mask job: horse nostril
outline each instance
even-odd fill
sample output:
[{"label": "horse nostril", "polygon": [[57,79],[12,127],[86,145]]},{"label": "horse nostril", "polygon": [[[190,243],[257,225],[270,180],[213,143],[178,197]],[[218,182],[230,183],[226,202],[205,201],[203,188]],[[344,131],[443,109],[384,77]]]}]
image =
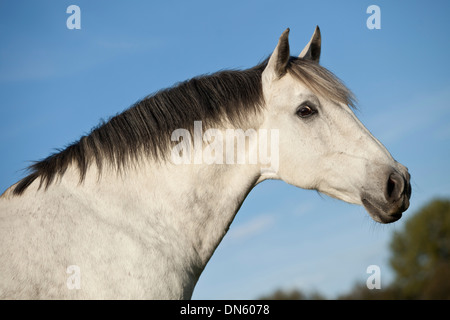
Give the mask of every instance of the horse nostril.
[{"label": "horse nostril", "polygon": [[387,194],[389,199],[391,197],[393,192],[395,188],[395,181],[390,177],[389,176],[387,187]]},{"label": "horse nostril", "polygon": [[399,174],[395,172],[391,173],[388,179],[386,189],[386,199],[390,201],[396,201],[403,195],[405,183],[403,177]]}]

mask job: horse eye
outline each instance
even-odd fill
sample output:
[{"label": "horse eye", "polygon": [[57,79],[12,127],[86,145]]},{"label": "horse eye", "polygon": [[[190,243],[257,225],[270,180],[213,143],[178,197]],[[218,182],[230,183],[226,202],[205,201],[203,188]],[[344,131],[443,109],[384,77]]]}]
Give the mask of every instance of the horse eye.
[{"label": "horse eye", "polygon": [[315,109],[314,109],[307,105],[304,106],[303,106],[297,111],[297,115],[302,118],[306,118],[316,113]]}]

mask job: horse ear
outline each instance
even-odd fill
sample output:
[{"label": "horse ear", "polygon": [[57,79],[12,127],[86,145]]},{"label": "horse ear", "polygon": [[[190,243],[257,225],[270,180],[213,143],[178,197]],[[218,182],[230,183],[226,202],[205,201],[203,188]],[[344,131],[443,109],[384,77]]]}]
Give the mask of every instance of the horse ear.
[{"label": "horse ear", "polygon": [[309,42],[302,51],[299,56],[299,58],[301,58],[314,61],[315,62],[319,63],[321,50],[321,35],[320,30],[318,26],[316,26],[314,33],[311,38]]},{"label": "horse ear", "polygon": [[267,80],[271,80],[282,77],[286,72],[287,65],[290,57],[289,41],[288,38],[290,29],[288,27],[282,34],[279,39],[278,43],[268,62],[266,67],[263,73],[263,77]]}]

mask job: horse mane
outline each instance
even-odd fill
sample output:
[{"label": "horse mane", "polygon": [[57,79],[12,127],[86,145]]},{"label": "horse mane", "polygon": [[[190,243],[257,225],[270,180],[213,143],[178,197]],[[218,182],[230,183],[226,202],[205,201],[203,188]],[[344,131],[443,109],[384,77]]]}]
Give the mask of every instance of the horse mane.
[{"label": "horse mane", "polygon": [[[13,189],[13,195],[21,195],[37,178],[41,178],[39,187],[47,188],[58,176],[62,176],[72,163],[78,168],[81,182],[83,181],[90,165],[94,162],[100,173],[104,163],[112,164],[118,169],[125,168],[130,162],[135,161],[144,155],[149,156],[156,160],[167,160],[170,148],[170,138],[173,131],[180,128],[188,129],[192,134],[194,121],[199,120],[206,126],[212,127],[231,123],[237,126],[246,124],[253,117],[259,114],[264,104],[261,76],[268,62],[268,58],[255,67],[244,70],[227,70],[208,75],[196,77],[150,95],[118,114],[94,127],[88,135],[83,136],[77,141],[28,167],[29,175],[19,181]],[[328,99],[349,105],[354,107],[354,99],[352,94],[334,74],[312,61],[291,57],[286,70],[314,92]]]}]

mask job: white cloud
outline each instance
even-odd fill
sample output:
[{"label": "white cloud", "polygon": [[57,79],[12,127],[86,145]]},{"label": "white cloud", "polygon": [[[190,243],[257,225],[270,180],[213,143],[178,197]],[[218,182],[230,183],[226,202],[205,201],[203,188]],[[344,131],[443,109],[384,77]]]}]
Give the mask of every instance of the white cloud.
[{"label": "white cloud", "polygon": [[312,200],[311,201],[307,202],[309,201],[302,202],[301,204],[297,205],[295,209],[293,210],[293,214],[297,216],[301,216],[308,213],[312,212],[316,209],[316,205],[314,204]]},{"label": "white cloud", "polygon": [[253,236],[261,233],[271,227],[275,222],[275,215],[264,214],[266,215],[261,215],[249,221],[234,227],[232,226],[226,236],[228,239],[228,241],[241,241],[249,238]]}]

